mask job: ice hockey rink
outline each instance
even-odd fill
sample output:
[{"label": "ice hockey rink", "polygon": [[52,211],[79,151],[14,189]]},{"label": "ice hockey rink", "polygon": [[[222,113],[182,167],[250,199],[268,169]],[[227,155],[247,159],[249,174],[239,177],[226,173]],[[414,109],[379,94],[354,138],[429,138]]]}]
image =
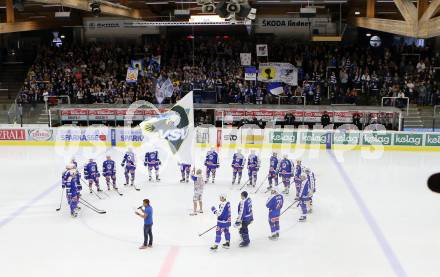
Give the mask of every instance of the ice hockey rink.
[{"label": "ice hockey rink", "polygon": [[[146,171],[141,160],[145,153],[144,149],[135,149],[138,160],[136,183],[141,191],[123,186],[123,171],[119,165],[125,149],[81,148],[74,154],[81,165],[90,157],[95,157],[100,169],[106,153],[110,153],[118,164],[118,181],[122,197],[111,191],[101,200],[83,190],[84,199],[108,213],[101,216],[83,207],[77,219],[70,217],[65,198],[60,212],[55,211],[59,204],[61,191],[60,178],[65,165],[72,154],[59,151],[53,147],[26,147],[6,146],[0,148],[0,174],[2,178],[0,200],[0,248],[1,276],[194,276],[438,276],[438,252],[440,248],[440,196],[427,190],[426,181],[430,174],[439,171],[440,153],[385,151],[380,158],[368,159],[358,151],[302,150],[288,155],[293,159],[299,158],[317,174],[317,192],[314,199],[314,211],[303,224],[298,222],[299,208],[289,209],[281,218],[281,232],[279,241],[268,241],[269,229],[265,204],[268,194],[260,193],[254,194],[247,188],[253,201],[255,221],[250,227],[251,245],[246,248],[238,248],[238,230],[231,226],[231,249],[220,248],[215,253],[210,250],[215,234],[213,230],[200,238],[198,234],[213,226],[217,222],[209,207],[218,204],[218,194],[226,193],[232,206],[234,223],[240,194],[238,186],[231,187],[231,149],[220,149],[222,163],[217,175],[216,184],[206,184],[204,195],[204,215],[189,216],[192,206],[193,184],[179,184],[180,174],[176,162],[167,154],[162,154],[161,183],[147,182]],[[134,215],[134,208],[140,206],[143,198],[149,198],[154,209],[154,248],[145,250],[137,250],[142,242],[142,220]],[[258,183],[266,177],[270,148],[259,153],[262,163]],[[201,166],[205,151],[199,148],[195,153],[197,167]],[[285,200],[285,208],[294,201],[291,194]],[[242,181],[247,180],[246,171]]]}]

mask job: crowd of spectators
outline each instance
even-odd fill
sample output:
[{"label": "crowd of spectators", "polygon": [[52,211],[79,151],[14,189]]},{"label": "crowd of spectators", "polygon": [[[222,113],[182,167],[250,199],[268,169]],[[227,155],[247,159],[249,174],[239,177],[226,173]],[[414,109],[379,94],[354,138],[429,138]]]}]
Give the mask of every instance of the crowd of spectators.
[{"label": "crowd of spectators", "polygon": [[[27,76],[18,100],[25,103],[41,102],[48,96],[68,95],[72,103],[115,103],[128,104],[138,100],[146,100],[156,104],[156,80],[162,78],[170,78],[174,87],[173,95],[165,101],[173,103],[192,90],[197,91],[202,97],[210,91],[215,96],[213,101],[219,103],[248,103],[259,104],[278,103],[278,98],[268,93],[264,83],[244,80],[244,73],[240,61],[240,52],[252,52],[255,66],[259,62],[255,57],[255,42],[227,36],[222,37],[190,37],[165,40],[157,44],[127,47],[91,43],[83,45],[64,45],[60,47],[42,47]],[[423,105],[440,104],[440,67],[440,56],[429,48],[403,45],[381,48],[327,44],[301,44],[283,41],[269,43],[269,61],[290,62],[298,68],[298,86],[285,85],[282,104],[302,104],[304,95],[307,104],[347,103],[360,104],[380,104],[381,97],[409,97],[412,102]],[[142,59],[145,67],[136,84],[125,83],[127,69],[133,59]],[[161,56],[160,70],[156,71],[148,66],[150,58]],[[398,100],[388,100],[388,103],[403,107],[406,102]]]}]

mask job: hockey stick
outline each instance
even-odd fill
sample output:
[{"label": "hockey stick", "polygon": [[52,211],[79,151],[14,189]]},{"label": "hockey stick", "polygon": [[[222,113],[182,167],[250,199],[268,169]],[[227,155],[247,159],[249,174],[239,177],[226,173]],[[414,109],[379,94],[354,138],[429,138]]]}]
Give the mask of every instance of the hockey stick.
[{"label": "hockey stick", "polygon": [[63,186],[60,200],[60,202],[59,206],[56,210],[56,211],[60,211],[61,209],[63,199],[64,191],[65,188]]},{"label": "hockey stick", "polygon": [[270,174],[270,172],[264,179],[260,185],[253,193],[254,194],[256,194],[260,189],[266,182]]},{"label": "hockey stick", "polygon": [[251,179],[249,178],[240,188],[239,190],[241,190],[249,183]]},{"label": "hockey stick", "polygon": [[300,201],[298,200],[295,201],[290,205],[283,211],[281,212],[280,216],[284,214],[287,210]]},{"label": "hockey stick", "polygon": [[213,226],[204,232],[200,234],[199,233],[199,237],[200,237],[207,233],[216,227],[218,225],[215,225]]},{"label": "hockey stick", "polygon": [[93,195],[94,194],[98,199],[102,200],[103,198],[99,196],[97,192],[94,191],[86,181],[81,178],[82,179],[80,179],[83,184],[84,185],[90,189]]},{"label": "hockey stick", "polygon": [[94,206],[85,200],[81,197],[80,196],[79,201],[80,203],[86,207],[97,213],[101,214],[105,214],[106,212],[106,211],[99,209]]},{"label": "hockey stick", "polygon": [[114,188],[113,191],[115,191],[119,196],[123,196],[123,194],[119,192],[119,190]]}]

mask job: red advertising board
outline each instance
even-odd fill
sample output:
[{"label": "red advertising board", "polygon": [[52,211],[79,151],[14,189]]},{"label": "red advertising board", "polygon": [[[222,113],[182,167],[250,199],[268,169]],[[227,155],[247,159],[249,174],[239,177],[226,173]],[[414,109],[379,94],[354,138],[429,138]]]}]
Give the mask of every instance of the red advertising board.
[{"label": "red advertising board", "polygon": [[0,132],[0,140],[4,140],[21,141],[26,140],[26,134],[25,130],[19,129],[1,129]]}]

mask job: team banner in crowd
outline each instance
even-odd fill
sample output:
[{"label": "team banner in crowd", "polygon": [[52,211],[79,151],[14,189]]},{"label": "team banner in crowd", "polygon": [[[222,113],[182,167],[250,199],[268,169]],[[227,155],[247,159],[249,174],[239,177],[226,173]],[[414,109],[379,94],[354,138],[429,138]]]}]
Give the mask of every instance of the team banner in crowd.
[{"label": "team banner in crowd", "polygon": [[130,67],[127,69],[126,82],[129,83],[136,83],[138,78],[138,72],[139,72],[137,68],[134,68]]},{"label": "team banner in crowd", "polygon": [[298,81],[298,72],[296,68],[292,64],[288,63],[260,63],[259,65],[258,80],[264,82],[282,82],[291,85],[297,85]]},{"label": "team banner in crowd", "polygon": [[240,58],[242,67],[243,66],[247,66],[251,65],[251,53],[240,53]]},{"label": "team banner in crowd", "polygon": [[254,81],[256,81],[257,77],[257,72],[256,67],[250,66],[249,67],[245,67],[245,80]]},{"label": "team banner in crowd", "polygon": [[150,71],[155,72],[160,72],[161,60],[161,56],[159,55],[157,56],[152,56],[149,60],[149,67]]},{"label": "team banner in crowd", "polygon": [[268,45],[266,44],[257,44],[256,47],[256,51],[257,57],[267,57],[268,55]]},{"label": "team banner in crowd", "polygon": [[131,60],[131,67],[135,69],[139,69],[137,70],[141,71],[143,70],[143,63],[141,59],[137,59],[139,60]]},{"label": "team banner in crowd", "polygon": [[283,94],[284,92],[283,86],[282,83],[276,82],[272,82],[274,83],[269,83],[267,86],[268,91],[272,94],[277,96]]},{"label": "team banner in crowd", "polygon": [[164,113],[160,113],[158,117],[143,121],[140,126],[145,138],[154,133],[158,134],[160,138],[167,140],[171,149],[172,153],[176,155],[179,161],[192,164],[192,137],[194,133],[194,118],[193,97],[193,93],[190,92],[173,106],[170,110]]},{"label": "team banner in crowd", "polygon": [[164,99],[168,97],[168,98],[172,96],[174,89],[173,85],[170,79],[168,78],[164,80],[162,79],[157,79],[156,82],[156,90],[155,95],[158,102],[160,105],[164,100]]}]

